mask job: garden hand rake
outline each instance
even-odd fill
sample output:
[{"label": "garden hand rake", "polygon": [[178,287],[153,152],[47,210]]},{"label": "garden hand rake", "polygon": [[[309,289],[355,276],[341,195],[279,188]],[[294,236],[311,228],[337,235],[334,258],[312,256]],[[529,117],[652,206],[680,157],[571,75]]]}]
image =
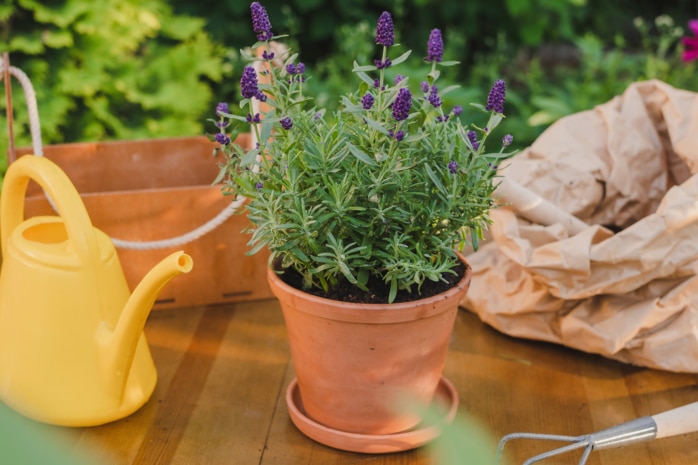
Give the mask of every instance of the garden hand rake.
[{"label": "garden hand rake", "polygon": [[499,443],[497,462],[500,463],[504,447],[507,442],[514,439],[534,439],[569,442],[570,444],[539,454],[525,461],[523,465],[528,465],[574,450],[584,449],[579,465],[584,465],[592,451],[596,449],[606,449],[649,440],[674,436],[698,431],[698,401],[690,404],[654,415],[639,418],[590,434],[579,436],[568,436],[548,434],[524,433],[514,433],[504,436]]}]

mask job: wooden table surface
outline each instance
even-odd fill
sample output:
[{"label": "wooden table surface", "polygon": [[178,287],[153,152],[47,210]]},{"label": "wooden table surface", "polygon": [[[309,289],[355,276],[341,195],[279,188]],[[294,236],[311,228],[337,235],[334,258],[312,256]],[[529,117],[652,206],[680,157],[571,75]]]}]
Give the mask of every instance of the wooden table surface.
[{"label": "wooden table surface", "polygon": [[[150,401],[132,416],[104,426],[85,428],[43,427],[78,451],[90,450],[95,462],[106,465],[229,465],[323,465],[365,463],[380,464],[433,464],[437,461],[427,448],[385,455],[369,455],[339,451],[319,444],[301,434],[290,421],[283,395],[294,376],[282,314],[275,299],[237,304],[154,311],[147,322],[146,333],[158,372],[158,384]],[[516,431],[543,432],[578,436],[642,416],[649,415],[698,400],[698,375],[678,374],[634,367],[546,343],[514,339],[497,332],[466,311],[460,309],[444,374],[455,386],[460,396],[459,415],[475,419],[497,440],[503,435]],[[698,432],[614,449],[593,451],[587,464],[669,465],[698,463]],[[517,464],[555,444],[522,440],[507,447],[507,464]],[[580,453],[542,462],[548,464],[577,464]],[[470,463],[465,457],[460,463]]]}]

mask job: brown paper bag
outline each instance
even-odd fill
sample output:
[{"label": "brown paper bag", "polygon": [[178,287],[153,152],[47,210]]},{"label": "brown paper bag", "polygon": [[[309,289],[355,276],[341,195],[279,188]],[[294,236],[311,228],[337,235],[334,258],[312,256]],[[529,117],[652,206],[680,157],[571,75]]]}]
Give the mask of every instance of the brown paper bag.
[{"label": "brown paper bag", "polygon": [[620,96],[591,110],[563,118],[543,133],[532,146],[515,156],[500,173],[589,224],[577,234],[570,234],[562,224],[541,225],[529,222],[508,206],[493,210],[492,240],[468,257],[474,270],[471,288],[462,304],[492,326],[509,335],[555,343],[636,365],[681,372],[698,372],[698,138],[698,94],[673,88],[660,80],[634,83]]}]

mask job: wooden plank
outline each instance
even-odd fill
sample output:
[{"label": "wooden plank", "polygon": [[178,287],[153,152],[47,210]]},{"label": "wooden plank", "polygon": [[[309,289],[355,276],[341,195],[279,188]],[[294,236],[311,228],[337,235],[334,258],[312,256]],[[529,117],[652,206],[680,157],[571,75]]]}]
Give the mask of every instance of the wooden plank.
[{"label": "wooden plank", "polygon": [[[93,449],[100,465],[206,464],[267,465],[325,465],[367,463],[382,465],[436,465],[429,449],[382,455],[361,454],[339,451],[317,443],[301,434],[289,420],[284,394],[294,375],[282,316],[277,301],[264,301],[180,309],[152,313],[145,329],[158,371],[158,384],[153,397],[142,409],[126,419],[98,427],[73,429],[45,426],[46,430],[81,451]],[[500,436],[516,431],[577,435],[585,434],[623,422],[695,401],[698,396],[698,376],[638,368],[551,344],[510,338],[481,323],[474,315],[462,310],[458,316],[444,375],[455,385],[460,397],[459,416],[474,418],[492,438],[481,446],[494,451]],[[698,433],[592,452],[587,465],[679,465],[698,462]],[[529,457],[557,445],[543,441],[525,440],[507,447],[508,465],[519,464]],[[555,463],[577,463],[580,454],[568,454]]]},{"label": "wooden plank", "polygon": [[[238,465],[258,465],[264,449],[271,421],[276,409],[276,401],[281,391],[289,355],[286,334],[280,309],[271,304],[261,309],[249,304],[239,304],[234,317],[231,321],[223,343],[212,366],[189,420],[184,437],[171,460],[162,462],[177,465],[189,465],[197,463],[215,465],[224,465],[234,463]],[[143,465],[157,463],[152,461],[141,461]]]}]

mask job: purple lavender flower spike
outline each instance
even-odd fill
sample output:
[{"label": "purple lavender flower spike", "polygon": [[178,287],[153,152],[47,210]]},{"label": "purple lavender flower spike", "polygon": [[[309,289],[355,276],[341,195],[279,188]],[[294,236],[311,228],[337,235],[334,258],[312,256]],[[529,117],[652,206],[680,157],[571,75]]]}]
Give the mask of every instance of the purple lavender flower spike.
[{"label": "purple lavender flower spike", "polygon": [[292,129],[293,123],[290,117],[286,116],[282,118],[279,121],[283,129],[288,130]]},{"label": "purple lavender flower spike", "polygon": [[399,74],[395,76],[394,80],[394,84],[396,85],[398,84],[406,78],[402,75]]},{"label": "purple lavender flower spike", "polygon": [[400,130],[395,133],[395,140],[399,142],[403,140],[405,136],[405,135],[404,131]]},{"label": "purple lavender flower spike", "polygon": [[257,190],[261,190],[263,187],[264,186],[262,182],[257,182],[255,186]]},{"label": "purple lavender flower spike", "polygon": [[366,93],[362,98],[362,106],[364,110],[368,110],[372,108],[373,105],[375,100],[372,94],[368,93]]},{"label": "purple lavender flower spike", "polygon": [[377,23],[376,32],[376,44],[382,45],[388,47],[394,45],[394,27],[392,18],[390,12],[384,11],[380,16]]},{"label": "purple lavender flower spike", "polygon": [[382,69],[389,68],[392,64],[391,60],[389,58],[385,58],[385,60],[377,59],[374,60],[374,64],[378,69]]},{"label": "purple lavender flower spike", "polygon": [[257,35],[257,39],[260,41],[265,41],[270,40],[273,36],[271,29],[271,24],[265,8],[258,2],[253,2],[250,7],[252,20],[253,30]]},{"label": "purple lavender flower spike", "polygon": [[463,107],[460,105],[455,105],[452,110],[452,114],[457,117],[461,115],[463,111]]},{"label": "purple lavender flower spike", "polygon": [[409,89],[405,88],[400,88],[398,93],[392,105],[392,114],[393,118],[397,121],[402,121],[408,118],[412,103],[412,97]]},{"label": "purple lavender flower spike", "polygon": [[506,134],[502,139],[502,147],[507,147],[513,143],[513,136],[510,134]]},{"label": "purple lavender flower spike", "polygon": [[433,29],[430,34],[427,46],[427,56],[426,61],[431,62],[441,62],[443,57],[444,46],[441,31],[438,29]]},{"label": "purple lavender flower spike", "polygon": [[222,133],[217,133],[215,136],[216,143],[217,142],[222,145],[227,145],[230,143],[230,139],[226,134]]},{"label": "purple lavender flower spike", "polygon": [[477,141],[477,136],[476,132],[471,130],[472,131],[468,131],[467,135],[470,142],[474,150],[478,150],[480,144],[478,140]]},{"label": "purple lavender flower spike", "polygon": [[258,85],[257,76],[254,68],[250,66],[246,66],[243,71],[241,79],[241,93],[244,98],[251,98],[255,97],[258,93]]},{"label": "purple lavender flower spike", "polygon": [[222,112],[223,113],[229,113],[229,107],[228,103],[224,102],[219,102],[216,108],[216,113]]},{"label": "purple lavender flower spike", "polygon": [[303,62],[296,64],[290,63],[286,65],[286,71],[291,77],[288,81],[289,83],[296,82],[305,82],[305,78],[302,76],[305,72],[305,66]]},{"label": "purple lavender flower spike", "polygon": [[504,112],[504,106],[506,91],[506,86],[504,80],[496,80],[489,94],[487,103],[486,110],[495,112],[500,114]]},{"label": "purple lavender flower spike", "polygon": [[272,52],[270,53],[265,50],[264,49],[262,57],[264,60],[271,61],[274,57],[275,56],[274,52]]},{"label": "purple lavender flower spike", "polygon": [[422,81],[420,85],[423,93],[428,93],[430,88],[429,83],[426,81]]},{"label": "purple lavender flower spike", "polygon": [[453,161],[452,161],[448,163],[448,168],[451,174],[457,174],[458,170],[459,167],[457,162]]},{"label": "purple lavender flower spike", "polygon": [[432,106],[436,108],[440,107],[442,103],[440,98],[438,94],[438,90],[435,85],[431,90],[430,94],[428,96],[428,100]]}]

